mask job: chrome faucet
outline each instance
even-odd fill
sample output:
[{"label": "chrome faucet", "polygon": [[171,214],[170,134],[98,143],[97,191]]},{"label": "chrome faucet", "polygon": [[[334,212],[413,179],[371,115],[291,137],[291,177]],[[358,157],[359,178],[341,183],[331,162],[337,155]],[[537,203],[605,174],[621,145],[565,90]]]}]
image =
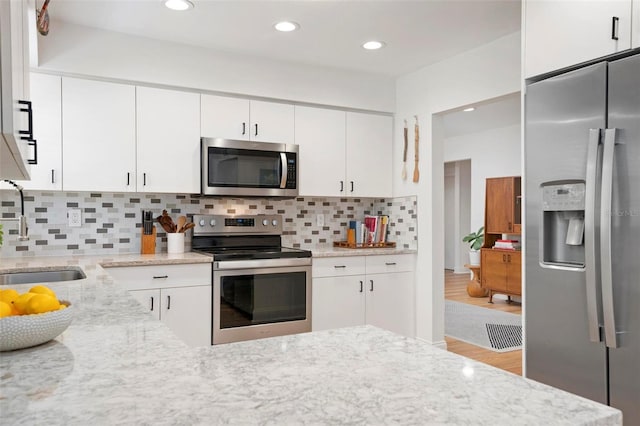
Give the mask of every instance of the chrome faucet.
[{"label": "chrome faucet", "polygon": [[24,213],[24,201],[23,188],[17,184],[13,181],[4,179],[4,181],[10,184],[20,193],[20,197],[21,213],[18,218],[14,218],[4,219],[0,218],[0,220],[5,221],[11,221],[18,220],[18,241],[25,241],[29,240],[28,233],[28,229],[26,217]]}]

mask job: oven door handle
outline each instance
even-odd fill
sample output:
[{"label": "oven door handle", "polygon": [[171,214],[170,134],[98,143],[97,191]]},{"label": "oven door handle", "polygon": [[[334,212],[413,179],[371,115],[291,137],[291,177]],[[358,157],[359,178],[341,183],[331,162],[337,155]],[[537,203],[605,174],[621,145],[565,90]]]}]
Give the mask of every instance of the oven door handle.
[{"label": "oven door handle", "polygon": [[297,266],[307,266],[311,265],[311,257],[307,258],[295,258],[273,259],[242,260],[222,261],[214,261],[214,270],[226,270],[243,269],[266,268]]}]

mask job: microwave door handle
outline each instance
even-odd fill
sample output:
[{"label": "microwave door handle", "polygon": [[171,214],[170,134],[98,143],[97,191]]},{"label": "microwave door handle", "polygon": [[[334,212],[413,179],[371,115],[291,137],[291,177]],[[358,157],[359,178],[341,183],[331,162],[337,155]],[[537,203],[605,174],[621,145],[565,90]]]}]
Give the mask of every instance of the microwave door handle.
[{"label": "microwave door handle", "polygon": [[281,163],[281,175],[280,188],[286,188],[287,178],[287,160],[286,153],[282,152],[280,153]]}]

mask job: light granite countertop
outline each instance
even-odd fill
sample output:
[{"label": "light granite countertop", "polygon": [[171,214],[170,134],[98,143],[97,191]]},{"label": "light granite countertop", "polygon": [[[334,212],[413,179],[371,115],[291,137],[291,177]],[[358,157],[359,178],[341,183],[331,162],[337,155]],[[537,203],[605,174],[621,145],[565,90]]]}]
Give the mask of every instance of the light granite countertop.
[{"label": "light granite countertop", "polygon": [[180,258],[131,256],[48,258],[21,260],[2,259],[0,271],[36,266],[74,265],[83,269],[88,277],[83,280],[50,284],[60,297],[71,301],[76,311],[74,321],[64,333],[53,341],[38,347],[0,354],[0,416],[2,424],[62,424],[66,425],[139,424],[438,424],[510,425],[517,424],[621,425],[621,415],[619,411],[436,348],[426,343],[367,326],[279,337],[194,349],[179,341],[162,322],[154,320],[100,265],[149,264],[169,262],[190,263],[203,261],[206,256],[188,254]]},{"label": "light granite countertop", "polygon": [[314,258],[333,257],[356,256],[388,255],[403,254],[414,254],[418,251],[414,249],[394,248],[370,248],[354,249],[333,247],[332,245],[313,246],[310,249]]}]

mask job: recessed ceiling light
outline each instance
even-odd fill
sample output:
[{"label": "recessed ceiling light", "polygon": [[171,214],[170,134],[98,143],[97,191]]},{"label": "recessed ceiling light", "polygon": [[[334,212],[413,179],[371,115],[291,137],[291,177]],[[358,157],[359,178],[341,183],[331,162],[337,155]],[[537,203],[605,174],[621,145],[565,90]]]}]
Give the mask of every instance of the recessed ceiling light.
[{"label": "recessed ceiling light", "polygon": [[298,23],[287,21],[283,21],[276,23],[274,26],[275,29],[282,32],[289,32],[297,30],[300,27]]},{"label": "recessed ceiling light", "polygon": [[191,1],[187,0],[165,0],[164,5],[171,10],[182,11],[190,9],[194,7],[194,5]]},{"label": "recessed ceiling light", "polygon": [[381,48],[385,46],[385,43],[380,41],[368,41],[363,44],[362,47],[367,50],[376,50]]},{"label": "recessed ceiling light", "polygon": [[463,109],[464,112],[471,112],[475,110],[475,107],[471,107]]}]

